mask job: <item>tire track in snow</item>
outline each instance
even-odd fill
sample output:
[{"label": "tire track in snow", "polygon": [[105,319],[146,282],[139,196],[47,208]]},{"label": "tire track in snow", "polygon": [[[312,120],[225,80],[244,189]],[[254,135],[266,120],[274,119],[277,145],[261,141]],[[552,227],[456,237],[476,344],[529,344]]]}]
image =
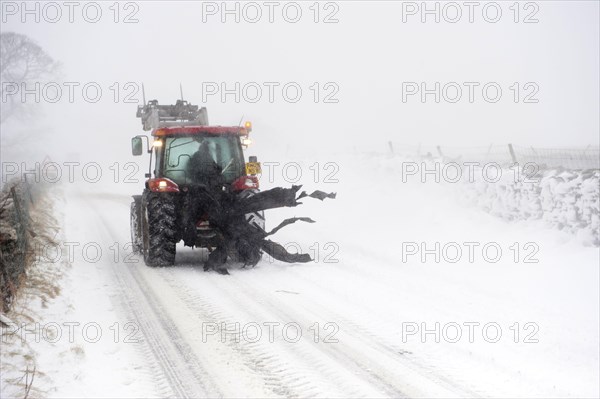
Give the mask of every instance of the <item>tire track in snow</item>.
[{"label": "tire track in snow", "polygon": [[[318,351],[316,363],[321,367],[321,371],[340,383],[349,384],[343,386],[351,386],[360,380],[360,385],[368,385],[373,392],[365,396],[382,395],[398,398],[404,398],[409,397],[393,378],[385,378],[386,371],[384,366],[375,371],[373,366],[378,364],[378,359],[360,357],[360,350],[339,340],[339,343],[316,344],[311,346]],[[249,302],[249,298],[255,298],[260,297],[263,302],[262,305],[276,315],[279,320],[288,320],[296,322],[302,325],[311,325],[318,321],[329,322],[336,319],[323,317],[323,314],[314,314],[308,315],[299,308],[282,307],[283,302],[271,299],[263,293],[269,291],[256,289],[245,281],[240,281],[236,275],[232,274],[231,278],[236,280],[234,284],[228,284],[222,281],[219,284],[221,288],[234,298],[241,305]],[[352,381],[344,381],[340,375],[342,371],[354,377]],[[315,343],[310,338],[302,337],[308,343]],[[356,342],[356,347],[361,346],[365,342]],[[326,366],[325,357],[328,361]]]},{"label": "tire track in snow", "polygon": [[[308,302],[311,314],[320,314],[324,309],[331,319],[332,318],[341,324],[340,329],[344,326],[344,330],[356,338],[368,343],[382,353],[395,357],[407,367],[438,385],[442,386],[461,397],[480,397],[480,394],[467,386],[467,382],[453,380],[439,373],[440,370],[436,369],[434,365],[426,365],[425,361],[417,358],[397,345],[392,343],[387,339],[373,332],[378,330],[389,331],[394,328],[380,328],[383,323],[379,322],[373,327],[366,328],[364,323],[359,323],[330,308],[325,308],[318,302],[310,298],[306,298],[305,304]],[[321,286],[320,282],[309,278],[302,274],[292,271],[296,278],[304,281],[311,286]]]},{"label": "tire track in snow", "polygon": [[[168,396],[187,397],[185,387],[178,377],[175,366],[169,358],[168,351],[164,347],[156,331],[161,328],[140,302],[136,295],[132,295],[131,290],[137,288],[132,284],[128,284],[122,275],[122,271],[113,270],[114,279],[117,283],[120,296],[121,304],[125,309],[128,319],[134,320],[140,331],[143,335],[143,339],[140,343],[144,345],[143,352],[148,361],[159,386],[161,389],[161,395]],[[131,287],[128,291],[126,287]]]},{"label": "tire track in snow", "polygon": [[[208,375],[185,341],[178,332],[173,322],[140,277],[137,272],[136,265],[124,261],[125,254],[121,254],[120,263],[110,262],[115,282],[121,298],[121,303],[130,319],[135,320],[143,335],[146,357],[153,366],[152,368],[159,371],[156,376],[159,386],[163,386],[163,396],[173,396],[185,398],[203,396],[222,396],[215,384],[207,380]],[[118,242],[119,237],[101,215],[96,211],[99,220],[108,237]]]},{"label": "tire track in snow", "polygon": [[[229,340],[225,340],[222,344],[227,346],[243,359],[243,363],[247,365],[250,369],[260,374],[264,381],[267,389],[276,395],[286,397],[313,397],[318,395],[318,387],[304,375],[286,373],[286,364],[281,361],[279,354],[265,348],[260,342],[252,342]],[[222,308],[223,301],[217,299],[209,300],[196,289],[190,287],[177,279],[176,271],[172,269],[164,269],[160,272],[173,291],[179,295],[189,308],[193,310],[198,316],[199,321],[207,323],[216,323],[219,327],[217,333],[221,334],[221,323],[231,325],[240,320],[229,313],[226,308]],[[247,307],[241,307],[237,310],[243,310]]]},{"label": "tire track in snow", "polygon": [[[324,306],[323,301],[318,302],[308,297],[303,297],[301,303],[296,304],[290,315],[288,306],[283,311],[281,302],[272,300],[262,295],[269,307],[280,310],[281,317],[297,321],[303,318],[311,323],[319,319],[338,322],[341,332],[348,336],[355,344],[342,346],[330,345],[320,347],[328,350],[324,351],[340,360],[341,367],[346,367],[350,364],[362,370],[364,377],[385,389],[386,394],[396,397],[403,397],[410,396],[405,392],[410,391],[412,396],[475,397],[480,396],[476,392],[459,385],[442,375],[432,366],[424,365],[404,352],[401,348],[388,342],[371,332],[362,325],[351,321],[329,307]],[[245,281],[237,285],[235,291],[230,295],[237,295],[244,293],[246,297],[255,298],[267,290],[257,276],[248,276],[252,281]],[[313,281],[305,279],[313,290],[315,285]],[[390,369],[401,370],[401,372],[390,373]],[[402,381],[398,381],[398,376],[402,376]],[[242,298],[241,302],[248,301]],[[264,289],[258,289],[262,285]],[[236,275],[231,277],[237,279]]]},{"label": "tire track in snow", "polygon": [[[357,382],[357,378],[362,372],[356,368],[348,369],[347,359],[331,358],[323,357],[323,352],[317,348],[319,344],[305,336],[301,342],[293,344],[289,343],[283,346],[270,343],[262,346],[258,343],[254,346],[230,343],[244,355],[251,355],[249,362],[267,363],[261,371],[276,378],[270,382],[275,384],[274,392],[283,393],[287,396],[324,396],[356,397],[361,396],[366,397],[381,396],[406,397],[400,391],[392,387],[386,387],[364,378]],[[231,284],[230,277],[221,277],[212,281],[214,288],[224,300],[218,301],[219,305],[200,294],[195,293],[198,289],[188,285],[189,279],[178,279],[177,270],[169,269],[164,279],[170,284],[172,289],[183,297],[185,302],[202,314],[204,319],[230,323],[238,322],[242,324],[242,319],[257,322],[261,320],[272,321],[276,320],[298,321],[298,318],[287,315],[281,318],[281,312],[270,306],[264,306],[263,299],[259,294],[250,299],[239,295],[239,285]],[[289,362],[282,359],[282,351]],[[238,315],[231,315],[237,311]]]}]

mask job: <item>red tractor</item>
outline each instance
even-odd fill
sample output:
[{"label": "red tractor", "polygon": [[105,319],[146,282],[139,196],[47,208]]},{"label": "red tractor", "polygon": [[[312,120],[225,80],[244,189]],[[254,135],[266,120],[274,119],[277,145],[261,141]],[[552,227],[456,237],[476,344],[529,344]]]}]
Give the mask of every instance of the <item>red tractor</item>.
[{"label": "red tractor", "polygon": [[[145,152],[150,153],[150,168],[142,195],[134,195],[130,214],[132,243],[134,252],[143,254],[144,262],[150,266],[168,266],[174,264],[177,243],[183,239],[185,246],[202,247],[210,250],[219,245],[219,230],[211,225],[210,210],[208,205],[204,208],[197,203],[203,202],[191,194],[199,187],[216,194],[243,198],[258,194],[260,166],[255,157],[250,157],[249,162],[245,162],[243,151],[250,143],[251,124],[247,121],[244,126],[225,127],[221,126],[208,126],[207,110],[179,99],[175,105],[160,105],[154,100],[138,107],[137,116],[141,118],[144,130],[151,130],[152,143],[147,136],[137,136],[132,139],[132,154],[137,157]],[[260,210],[244,215],[248,224],[259,231],[264,231],[264,212]]]}]

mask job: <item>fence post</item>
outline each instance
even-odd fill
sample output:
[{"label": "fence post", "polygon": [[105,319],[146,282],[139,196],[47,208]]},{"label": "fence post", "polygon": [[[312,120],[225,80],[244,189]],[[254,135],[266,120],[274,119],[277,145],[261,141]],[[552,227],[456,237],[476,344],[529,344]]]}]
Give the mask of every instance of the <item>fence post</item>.
[{"label": "fence post", "polygon": [[18,202],[18,196],[16,192],[14,185],[10,190],[11,196],[13,201],[13,205],[15,209],[19,223],[21,223],[21,217],[22,213],[21,210],[20,205]]},{"label": "fence post", "polygon": [[513,163],[518,163],[517,160],[514,150],[513,145],[509,143],[508,146],[509,150],[512,160]]},{"label": "fence post", "polygon": [[26,190],[30,204],[33,204],[33,198],[31,192],[31,187],[28,181],[27,176],[28,175],[24,175],[25,190]]},{"label": "fence post", "polygon": [[27,231],[26,220],[27,215],[25,214],[20,202],[14,186],[10,190],[11,195],[13,200],[13,206],[15,210],[17,218],[17,224],[16,228],[17,236],[17,242],[19,245],[18,249],[20,257],[19,262],[20,266],[24,271],[25,263],[25,253],[27,249],[28,245]]}]

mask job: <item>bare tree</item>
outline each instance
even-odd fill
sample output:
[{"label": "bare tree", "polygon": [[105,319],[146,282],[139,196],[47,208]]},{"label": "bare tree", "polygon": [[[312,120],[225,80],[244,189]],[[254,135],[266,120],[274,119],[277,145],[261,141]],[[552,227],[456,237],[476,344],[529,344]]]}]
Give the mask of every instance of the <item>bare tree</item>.
[{"label": "bare tree", "polygon": [[10,32],[0,33],[0,80],[1,84],[0,93],[2,104],[0,115],[0,123],[4,122],[10,117],[18,114],[25,110],[25,105],[21,99],[21,95],[8,95],[7,88],[10,87],[13,91],[16,84],[21,91],[23,84],[27,85],[31,85],[42,79],[48,79],[58,74],[59,64],[51,57],[36,43],[26,35]]}]

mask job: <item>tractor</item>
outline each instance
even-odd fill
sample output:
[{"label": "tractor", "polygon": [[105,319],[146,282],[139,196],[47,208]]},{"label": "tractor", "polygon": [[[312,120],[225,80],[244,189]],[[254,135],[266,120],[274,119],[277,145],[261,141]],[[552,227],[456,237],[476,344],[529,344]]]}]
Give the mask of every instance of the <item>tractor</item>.
[{"label": "tractor", "polygon": [[[215,203],[215,197],[225,198],[218,204],[232,202],[231,198],[249,198],[259,192],[259,181],[257,175],[261,173],[260,164],[254,156],[246,163],[243,151],[250,143],[249,135],[252,129],[251,123],[247,122],[242,126],[209,126],[206,108],[191,104],[183,100],[178,100],[175,105],[159,105],[155,99],[138,107],[136,116],[141,119],[144,131],[151,131],[151,137],[139,135],[132,138],[132,155],[139,156],[145,152],[150,154],[150,169],[146,176],[145,186],[142,195],[134,195],[130,211],[131,237],[134,253],[141,254],[147,266],[169,266],[175,264],[176,244],[183,240],[185,246],[205,248],[212,252],[223,240],[222,231],[214,225],[210,201],[204,199],[209,198]],[[243,215],[246,225],[262,235],[265,227],[264,210],[255,210]],[[241,259],[256,264],[261,253],[254,252],[253,259]]]}]

